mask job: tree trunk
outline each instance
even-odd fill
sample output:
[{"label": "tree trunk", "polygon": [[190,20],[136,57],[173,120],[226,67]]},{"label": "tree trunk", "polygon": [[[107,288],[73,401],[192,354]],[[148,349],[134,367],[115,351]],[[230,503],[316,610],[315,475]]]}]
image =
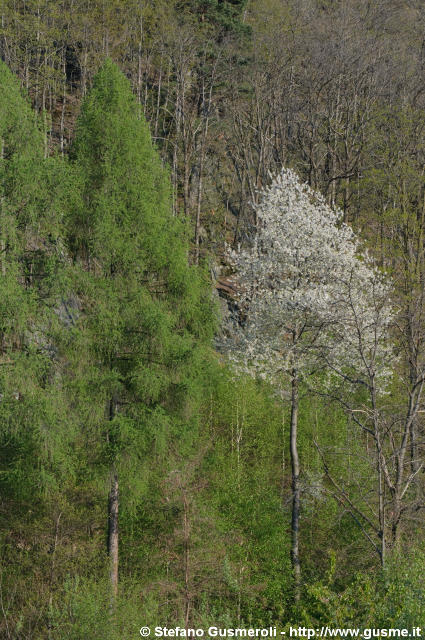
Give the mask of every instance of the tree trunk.
[{"label": "tree trunk", "polygon": [[65,146],[64,142],[65,120],[66,99],[67,95],[66,76],[66,63],[65,50],[63,53],[62,65],[63,81],[62,101],[62,105],[60,121],[60,148],[62,156],[64,155],[64,150]]},{"label": "tree trunk", "polygon": [[401,517],[401,502],[398,496],[395,496],[393,500],[393,513],[391,530],[392,536],[392,550],[399,551],[400,535],[400,530],[399,525]]},{"label": "tree trunk", "polygon": [[185,629],[188,630],[189,626],[189,621],[191,609],[190,578],[190,537],[189,514],[189,506],[185,489],[183,491],[183,498],[184,514],[183,525],[184,547],[184,583],[185,587],[184,608]]},{"label": "tree trunk", "polygon": [[297,603],[300,599],[301,575],[299,555],[299,529],[300,507],[300,484],[299,479],[300,471],[300,467],[297,444],[298,412],[299,397],[298,390],[298,372],[294,369],[292,373],[291,398],[290,448],[292,476],[292,509],[291,532],[291,558],[294,580],[294,598]]},{"label": "tree trunk", "polygon": [[196,219],[195,228],[195,264],[199,265],[200,224],[201,210],[203,179],[204,165],[209,124],[209,116],[211,108],[213,86],[211,82],[209,93],[208,102],[206,105],[205,92],[205,87],[203,84],[202,95],[203,93],[202,109],[204,113],[204,124],[201,143],[199,169],[199,176]]},{"label": "tree trunk", "polygon": [[112,476],[108,504],[108,552],[110,560],[110,577],[113,601],[116,600],[118,593],[118,548],[119,550],[118,525],[119,493],[118,488],[118,475],[114,472]]},{"label": "tree trunk", "polygon": [[[0,245],[1,267],[1,272],[2,276],[6,276],[6,240],[2,232],[0,238]],[[0,159],[3,160],[4,158],[4,142],[3,138],[0,138]],[[4,196],[0,196],[0,213],[2,213],[3,206],[4,200]]]},{"label": "tree trunk", "polygon": [[381,452],[379,448],[378,453],[378,478],[379,486],[378,484],[379,514],[379,527],[380,549],[380,554],[381,564],[383,568],[385,567],[386,555],[386,534],[385,511],[385,503],[384,488],[382,464]]},{"label": "tree trunk", "polygon": [[[206,133],[203,137],[200,160],[199,171],[198,193],[197,200],[197,208],[195,224],[195,264],[198,265],[199,263],[200,251],[200,230],[201,208],[202,195],[203,181],[204,159],[205,151],[205,143]],[[208,128],[208,120],[206,126]]]},{"label": "tree trunk", "polygon": [[373,426],[377,456],[378,488],[379,529],[380,547],[379,554],[380,552],[381,565],[384,569],[386,558],[386,533],[385,510],[384,477],[384,471],[383,466],[384,460],[384,456],[381,443],[380,428],[378,418],[378,412],[376,396],[376,380],[374,372],[370,378],[371,400],[373,415]]}]

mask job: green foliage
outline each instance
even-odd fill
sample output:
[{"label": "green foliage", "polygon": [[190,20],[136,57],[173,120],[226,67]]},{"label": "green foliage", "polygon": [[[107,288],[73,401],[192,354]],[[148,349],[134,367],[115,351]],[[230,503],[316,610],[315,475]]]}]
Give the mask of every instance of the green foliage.
[{"label": "green foliage", "polygon": [[124,637],[136,636],[140,627],[152,622],[152,614],[142,602],[137,584],[127,581],[123,581],[120,599],[112,611],[110,596],[110,587],[106,578],[95,580],[91,578],[73,578],[69,576],[65,582],[57,600],[50,607],[50,631],[62,640],[79,640],[83,637],[88,640],[97,640],[101,638],[108,640],[120,640]]},{"label": "green foliage", "polygon": [[179,0],[177,6],[179,10],[189,10],[196,15],[203,21],[205,20],[227,32],[246,35],[250,33],[250,28],[244,24],[243,17],[244,12],[248,3],[248,0]]},{"label": "green foliage", "polygon": [[36,117],[21,92],[19,85],[2,62],[0,68],[0,84],[3,97],[0,107],[0,139],[1,143],[0,176],[0,240],[1,244],[0,315],[0,399],[2,458],[1,482],[8,495],[18,495],[24,502],[40,492],[57,490],[58,475],[69,473],[69,459],[67,455],[67,445],[72,428],[54,379],[55,348],[52,341],[58,321],[54,306],[57,302],[55,281],[60,270],[60,259],[55,242],[55,227],[52,200],[48,190],[48,178],[55,161],[44,162],[42,140]]},{"label": "green foliage", "polygon": [[212,336],[212,307],[200,272],[187,265],[188,248],[183,223],[172,216],[168,176],[151,141],[148,127],[132,94],[128,81],[112,62],[106,61],[96,77],[93,88],[83,104],[71,157],[80,200],[67,217],[68,238],[76,265],[75,288],[84,312],[77,324],[78,340],[86,358],[86,391],[83,396],[93,412],[93,406],[97,407],[93,428],[100,429],[106,440],[102,454],[109,463],[128,467],[128,455],[134,461],[143,459],[148,444],[168,425],[172,415],[185,414],[198,365],[202,360],[203,346]]},{"label": "green foliage", "polygon": [[416,550],[403,558],[396,554],[393,555],[383,573],[357,573],[345,589],[336,589],[334,578],[336,566],[331,564],[330,570],[323,581],[309,584],[305,601],[305,623],[311,626],[322,624],[334,627],[387,628],[403,629],[415,627],[422,618],[424,609],[423,565],[424,559],[422,551]]},{"label": "green foliage", "polygon": [[407,554],[402,556],[396,554],[390,560],[386,568],[380,584],[379,599],[377,609],[377,616],[380,624],[385,627],[402,628],[410,628],[418,625],[418,621],[422,620],[425,607],[424,571],[425,557],[422,548],[411,551]]},{"label": "green foliage", "polygon": [[[233,170],[252,193],[267,177],[265,158],[311,167],[311,183],[336,185],[335,200],[346,203],[374,238],[380,257],[404,283],[399,300],[413,304],[424,280],[419,262],[404,259],[421,255],[423,189],[423,115],[416,108],[384,106],[361,89],[353,102],[353,137],[362,142],[351,151],[341,123],[350,117],[344,82],[351,74],[339,74],[336,104],[318,70],[310,86],[305,50],[298,39],[305,31],[295,3],[251,3],[247,20],[255,35],[254,47],[244,39],[246,2],[149,2],[73,3],[77,18],[70,19],[68,3],[6,2],[0,30],[2,51],[15,47],[14,67],[28,71],[22,77],[38,110],[51,98],[55,129],[47,132],[22,92],[18,80],[0,62],[0,529],[1,533],[0,636],[16,638],[133,638],[142,624],[183,625],[188,609],[191,626],[301,625],[409,627],[419,624],[424,608],[420,520],[404,524],[405,558],[390,550],[387,568],[381,572],[373,549],[325,473],[322,452],[330,472],[360,509],[376,508],[375,463],[368,439],[341,410],[310,393],[301,393],[299,418],[302,498],[301,527],[302,601],[293,607],[289,545],[291,491],[288,454],[289,399],[276,397],[266,383],[234,377],[210,346],[217,320],[207,272],[189,265],[191,223],[171,214],[179,208],[185,177],[189,183],[188,211],[193,213],[200,173],[198,153],[205,132],[204,190],[201,213],[208,208],[213,235],[216,210],[224,221],[246,205]],[[120,593],[112,610],[106,551],[108,477],[113,468],[120,480]],[[48,157],[49,147],[70,134],[80,90],[85,94],[69,157]],[[90,87],[92,75],[106,49],[122,63],[137,92],[137,102],[127,78],[110,59],[105,61]],[[393,380],[387,406],[399,407],[405,362]],[[151,139],[150,128],[173,164],[173,195],[169,173]],[[298,104],[314,104],[314,119],[303,111],[296,122]],[[312,379],[313,388],[321,390],[321,379]],[[325,101],[334,115],[326,120]],[[214,238],[221,256],[221,235]],[[286,56],[291,76],[285,77]]]}]

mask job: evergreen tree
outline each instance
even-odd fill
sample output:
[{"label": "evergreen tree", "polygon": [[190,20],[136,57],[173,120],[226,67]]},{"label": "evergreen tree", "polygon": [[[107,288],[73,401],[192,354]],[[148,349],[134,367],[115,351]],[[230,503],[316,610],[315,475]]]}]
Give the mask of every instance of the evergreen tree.
[{"label": "evergreen tree", "polygon": [[68,217],[69,241],[75,261],[80,270],[77,287],[83,310],[80,339],[88,355],[86,371],[86,415],[96,429],[100,429],[103,439],[101,458],[110,475],[109,510],[109,543],[112,588],[116,596],[118,581],[118,477],[137,502],[137,479],[150,443],[185,409],[186,422],[190,412],[188,404],[189,392],[202,359],[203,345],[211,336],[213,313],[199,272],[187,264],[188,247],[182,222],[172,217],[168,176],[151,141],[149,131],[126,78],[112,62],[107,60],[96,76],[93,88],[83,104],[72,154],[81,200]]},{"label": "evergreen tree", "polygon": [[[67,488],[71,482],[74,471],[70,446],[73,436],[73,420],[63,392],[61,363],[54,339],[61,331],[61,301],[63,250],[59,235],[60,224],[58,203],[55,197],[55,177],[62,175],[62,166],[55,159],[45,160],[43,139],[36,116],[22,93],[18,81],[0,61],[0,147],[1,151],[0,164],[0,493],[2,497],[2,511],[0,517],[3,532],[7,532],[2,549],[2,558],[6,569],[2,576],[3,588],[7,591],[11,583],[17,594],[15,606],[23,612],[39,609],[43,615],[46,603],[38,603],[39,594],[45,586],[51,589],[56,576],[48,557],[47,545],[33,549],[32,562],[43,567],[38,577],[38,589],[31,589],[24,572],[17,569],[23,563],[27,566],[21,552],[34,535],[34,529],[44,518],[48,524],[57,517]],[[19,546],[12,542],[16,537],[21,541]]]},{"label": "evergreen tree", "polygon": [[[0,85],[2,96],[0,107],[0,263],[1,267],[0,290],[0,345],[1,351],[0,382],[2,427],[1,436],[8,444],[5,462],[6,468],[1,477],[7,484],[10,471],[10,487],[14,492],[20,488],[15,476],[20,474],[14,464],[25,464],[27,485],[29,491],[42,486],[45,471],[42,460],[54,459],[54,434],[45,432],[46,424],[54,418],[51,414],[55,400],[51,387],[53,348],[51,340],[57,315],[54,311],[56,280],[60,259],[55,216],[47,187],[51,167],[43,160],[43,141],[35,115],[26,99],[22,96],[19,84],[4,64],[0,62]],[[39,452],[24,463],[20,447]],[[37,478],[30,478],[30,470],[38,467]],[[13,442],[16,446],[16,457],[12,452]]]}]

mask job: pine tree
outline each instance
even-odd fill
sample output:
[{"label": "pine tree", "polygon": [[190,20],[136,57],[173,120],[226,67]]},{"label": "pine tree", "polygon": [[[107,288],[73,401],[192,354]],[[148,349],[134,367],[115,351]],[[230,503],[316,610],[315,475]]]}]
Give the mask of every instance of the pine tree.
[{"label": "pine tree", "polygon": [[102,454],[110,479],[108,524],[111,580],[114,599],[118,588],[118,480],[121,476],[136,491],[138,471],[148,442],[159,437],[159,433],[173,415],[184,407],[205,342],[210,339],[212,326],[211,308],[200,273],[187,265],[188,250],[184,224],[172,217],[169,179],[152,144],[148,128],[125,77],[111,61],[107,60],[96,76],[93,88],[82,105],[72,156],[81,201],[70,214],[68,220],[69,243],[80,274],[77,287],[83,310],[80,338],[88,354],[86,371],[88,414],[101,422],[104,441]]}]

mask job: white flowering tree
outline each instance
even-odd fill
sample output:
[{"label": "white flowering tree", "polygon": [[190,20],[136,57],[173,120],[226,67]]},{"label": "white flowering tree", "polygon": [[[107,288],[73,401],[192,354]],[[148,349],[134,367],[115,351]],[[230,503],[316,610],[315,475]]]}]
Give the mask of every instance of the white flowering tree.
[{"label": "white flowering tree", "polygon": [[299,555],[300,483],[300,464],[297,445],[299,385],[316,371],[325,368],[348,380],[362,373],[368,374],[373,366],[380,380],[386,376],[385,338],[391,316],[387,303],[388,293],[385,283],[366,256],[359,257],[359,244],[351,228],[342,222],[342,214],[331,209],[322,197],[300,181],[294,172],[284,169],[263,192],[256,208],[258,227],[251,246],[230,252],[230,259],[235,271],[241,317],[240,328],[227,344],[231,359],[248,372],[270,380],[282,391],[290,381],[291,392],[290,449],[292,476],[291,560],[293,569],[296,601],[300,596],[301,574]]}]

